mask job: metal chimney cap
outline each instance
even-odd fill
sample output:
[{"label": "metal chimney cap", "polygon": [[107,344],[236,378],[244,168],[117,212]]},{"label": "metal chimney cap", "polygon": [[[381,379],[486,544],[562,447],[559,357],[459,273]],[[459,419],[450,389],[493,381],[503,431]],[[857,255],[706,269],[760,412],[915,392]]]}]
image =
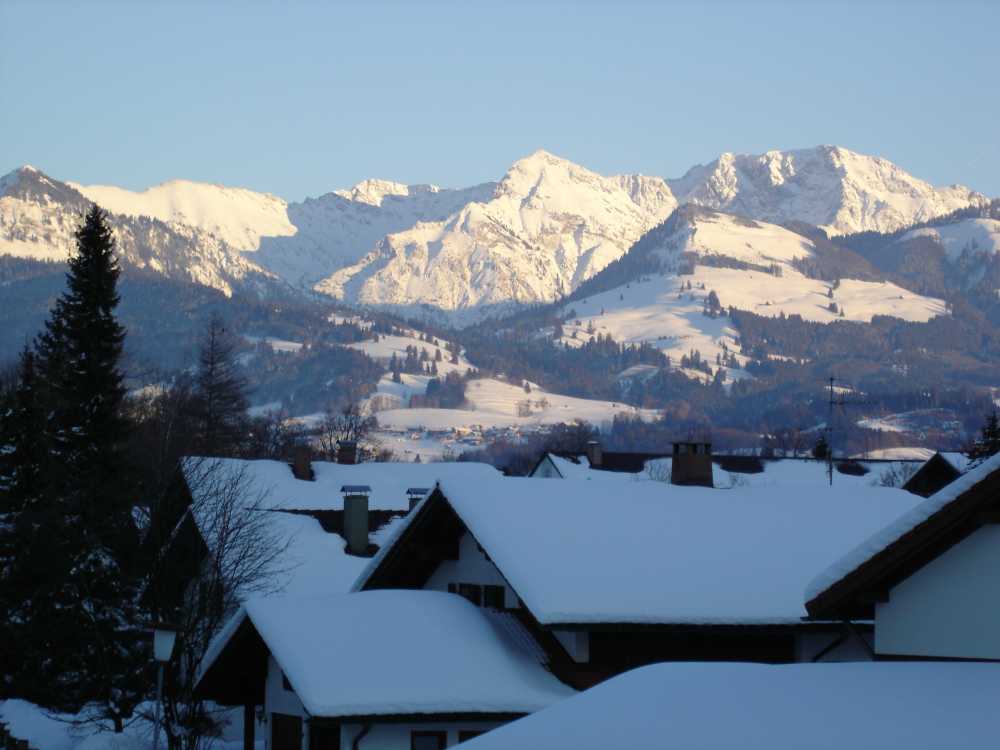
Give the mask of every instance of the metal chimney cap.
[{"label": "metal chimney cap", "polygon": [[406,495],[426,495],[431,492],[431,488],[421,487],[411,487],[406,490]]},{"label": "metal chimney cap", "polygon": [[343,485],[340,491],[345,494],[367,494],[371,493],[371,488],[367,485]]}]

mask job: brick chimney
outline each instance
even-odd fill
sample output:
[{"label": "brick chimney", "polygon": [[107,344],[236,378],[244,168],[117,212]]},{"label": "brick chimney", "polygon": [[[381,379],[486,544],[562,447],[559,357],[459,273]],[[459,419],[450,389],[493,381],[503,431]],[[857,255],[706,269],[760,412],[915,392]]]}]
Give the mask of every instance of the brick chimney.
[{"label": "brick chimney", "polygon": [[356,464],[358,456],[358,449],[356,441],[350,440],[343,440],[337,442],[337,463],[342,464]]},{"label": "brick chimney", "polygon": [[671,483],[676,485],[714,487],[711,443],[704,442],[674,442],[673,449],[671,471]]},{"label": "brick chimney", "polygon": [[595,440],[590,440],[586,446],[586,453],[589,463],[592,468],[600,468],[603,460],[603,453],[599,441]]},{"label": "brick chimney", "polygon": [[341,488],[343,496],[343,535],[347,543],[347,550],[349,554],[362,556],[367,554],[369,543],[369,496],[372,489],[367,485],[346,485]]},{"label": "brick chimney", "polygon": [[311,481],[315,478],[311,464],[312,453],[309,445],[296,445],[293,450],[292,462],[291,467],[295,478],[300,480]]}]

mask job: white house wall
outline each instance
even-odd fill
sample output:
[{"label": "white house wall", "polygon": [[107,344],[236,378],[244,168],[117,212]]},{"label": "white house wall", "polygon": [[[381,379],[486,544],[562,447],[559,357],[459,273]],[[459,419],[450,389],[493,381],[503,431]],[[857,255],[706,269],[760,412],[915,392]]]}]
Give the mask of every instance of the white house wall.
[{"label": "white house wall", "polygon": [[[447,733],[446,747],[451,747],[459,743],[459,731],[474,731],[485,732],[500,726],[500,722],[484,722],[466,721],[462,722],[391,723],[373,724],[359,745],[359,750],[411,750],[411,731],[443,731]],[[363,729],[363,725],[346,723],[341,727],[341,748],[352,748],[354,740]]]},{"label": "white house wall", "polygon": [[939,657],[1000,659],[1000,528],[1000,524],[982,527],[890,590],[888,602],[876,604],[875,649],[878,654]]},{"label": "white house wall", "polygon": [[512,609],[518,606],[517,596],[508,585],[496,567],[479,548],[473,536],[466,532],[461,538],[459,546],[459,560],[444,560],[430,577],[424,587],[426,589],[448,592],[448,584],[466,583],[470,584],[500,586],[504,588],[505,607]]}]

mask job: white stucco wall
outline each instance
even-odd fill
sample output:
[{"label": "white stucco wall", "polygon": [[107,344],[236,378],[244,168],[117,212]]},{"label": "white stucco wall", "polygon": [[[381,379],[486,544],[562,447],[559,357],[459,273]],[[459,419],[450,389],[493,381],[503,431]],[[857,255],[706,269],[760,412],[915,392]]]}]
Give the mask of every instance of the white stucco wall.
[{"label": "white stucco wall", "polygon": [[876,604],[875,649],[878,654],[897,655],[1000,659],[1000,525],[988,525],[981,528],[900,583],[889,592],[889,602]]},{"label": "white stucco wall", "polygon": [[[458,744],[459,731],[471,730],[480,731],[487,731],[502,725],[498,722],[459,722],[393,723],[374,724],[369,732],[360,743],[359,750],[411,750],[411,731],[445,731],[447,735],[447,748]],[[354,739],[362,729],[362,725],[345,723],[341,730],[341,748],[345,750],[352,748]]]},{"label": "white stucco wall", "polygon": [[459,549],[459,559],[454,561],[450,560],[443,561],[430,577],[423,588],[427,589],[447,592],[449,584],[465,583],[483,585],[504,586],[505,608],[515,608],[519,605],[516,595],[506,582],[494,564],[479,550],[478,545],[470,533],[465,533],[460,540]]}]

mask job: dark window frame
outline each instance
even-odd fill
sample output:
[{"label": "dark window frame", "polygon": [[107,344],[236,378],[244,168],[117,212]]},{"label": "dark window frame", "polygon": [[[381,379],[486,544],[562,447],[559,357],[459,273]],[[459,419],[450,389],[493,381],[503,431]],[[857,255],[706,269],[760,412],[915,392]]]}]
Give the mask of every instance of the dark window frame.
[{"label": "dark window frame", "polygon": [[457,593],[478,607],[483,607],[483,587],[481,584],[465,583],[459,583],[457,589]]},{"label": "dark window frame", "polygon": [[443,730],[419,730],[410,732],[410,746],[411,750],[417,750],[417,739],[434,739],[438,740],[438,750],[444,750],[447,746],[447,732]]},{"label": "dark window frame", "polygon": [[505,587],[501,585],[483,585],[482,600],[482,607],[500,610],[506,609]]}]

